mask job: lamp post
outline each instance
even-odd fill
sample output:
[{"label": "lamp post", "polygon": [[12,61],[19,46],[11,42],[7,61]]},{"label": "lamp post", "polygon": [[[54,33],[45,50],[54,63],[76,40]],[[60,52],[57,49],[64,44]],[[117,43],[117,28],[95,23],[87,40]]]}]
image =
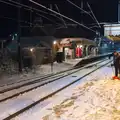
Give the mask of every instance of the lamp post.
[{"label": "lamp post", "polygon": [[55,46],[57,43],[57,41],[53,41],[52,43],[51,56],[51,72],[53,72],[53,64],[54,62],[53,57],[54,59],[53,53],[54,55]]}]

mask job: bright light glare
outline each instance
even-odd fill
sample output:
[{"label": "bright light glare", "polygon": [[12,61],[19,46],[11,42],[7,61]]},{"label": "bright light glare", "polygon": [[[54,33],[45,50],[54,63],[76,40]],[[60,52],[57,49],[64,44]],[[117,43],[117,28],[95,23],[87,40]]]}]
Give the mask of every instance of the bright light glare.
[{"label": "bright light glare", "polygon": [[31,48],[30,51],[33,52],[33,48]]},{"label": "bright light glare", "polygon": [[80,49],[81,48],[84,46],[80,45]]},{"label": "bright light glare", "polygon": [[57,42],[55,41],[53,42],[54,46]]}]

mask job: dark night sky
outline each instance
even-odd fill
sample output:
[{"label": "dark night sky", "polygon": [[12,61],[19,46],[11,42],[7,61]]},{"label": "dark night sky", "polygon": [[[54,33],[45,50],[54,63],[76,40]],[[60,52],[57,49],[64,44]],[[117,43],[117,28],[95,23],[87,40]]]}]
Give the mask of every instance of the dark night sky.
[{"label": "dark night sky", "polygon": [[[118,1],[116,0],[83,0],[84,2],[84,8],[85,10],[89,10],[86,3],[88,1],[91,6],[92,9],[95,15],[99,22],[117,22],[117,5]],[[0,2],[0,38],[5,37],[6,37],[10,34],[17,31],[17,8]],[[94,22],[89,16],[85,14],[81,17],[80,10],[79,10],[70,4],[65,0],[33,0],[47,6],[48,8],[50,5],[51,4],[57,4],[59,8],[61,13],[79,22],[82,20],[84,24],[89,25],[87,24],[94,23]],[[21,19],[25,21],[29,21],[29,18],[30,12],[27,11],[22,8],[21,13],[22,13],[21,17],[22,15]],[[32,4],[27,0],[22,0],[22,3],[27,5],[31,5],[36,8],[39,9],[44,10],[39,7],[33,4]],[[73,2],[79,6],[80,6],[81,1],[79,0],[70,0]],[[33,20],[37,17],[36,13],[34,11],[33,16]],[[47,21],[43,19],[44,23],[51,23]],[[29,25],[27,24],[23,24],[22,22],[22,25]],[[55,9],[57,8],[53,7],[54,10],[57,10]],[[55,18],[53,17],[51,18],[55,20]],[[12,19],[7,19],[9,18],[14,18]],[[9,0],[5,0],[3,1],[7,1]],[[16,1],[18,0],[14,0],[12,1]],[[42,13],[42,15],[46,15],[44,14]],[[39,14],[41,14],[40,12]]]}]

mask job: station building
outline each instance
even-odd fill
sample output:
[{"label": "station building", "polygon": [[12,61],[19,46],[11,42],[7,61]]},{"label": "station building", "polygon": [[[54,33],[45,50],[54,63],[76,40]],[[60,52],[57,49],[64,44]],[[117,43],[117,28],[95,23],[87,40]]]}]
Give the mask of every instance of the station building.
[{"label": "station building", "polygon": [[72,59],[84,57],[92,54],[96,54],[95,51],[96,45],[95,41],[90,40],[85,38],[64,38],[60,40],[60,47],[59,51],[63,52],[65,60],[68,59]]}]

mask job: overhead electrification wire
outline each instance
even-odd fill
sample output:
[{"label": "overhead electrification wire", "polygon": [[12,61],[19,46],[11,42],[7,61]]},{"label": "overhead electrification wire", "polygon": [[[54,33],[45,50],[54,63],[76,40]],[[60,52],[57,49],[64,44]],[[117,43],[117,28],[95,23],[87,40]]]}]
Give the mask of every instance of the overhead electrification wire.
[{"label": "overhead electrification wire", "polygon": [[95,20],[99,27],[101,28],[100,24],[99,23],[92,10],[88,2],[87,3],[87,4]]},{"label": "overhead electrification wire", "polygon": [[[43,13],[51,16],[55,17],[61,21],[61,18],[57,16],[55,15],[57,14],[50,14],[47,12],[45,12],[41,10],[35,9],[37,8],[32,7],[32,10],[31,11],[31,7],[28,6],[18,2],[16,2],[12,0],[8,0],[9,2],[13,2],[11,3],[9,3],[13,6],[18,7],[16,6],[19,5],[19,7],[23,7],[23,8],[32,12],[33,12],[34,9],[35,11]],[[0,2],[5,2],[2,0],[0,0]],[[35,14],[40,14],[38,13],[37,13]],[[63,26],[62,23],[61,26]],[[17,4],[18,5],[14,5],[16,4]],[[59,22],[58,24],[60,25]],[[8,3],[9,4],[8,2],[5,3]],[[14,3],[13,5],[12,3],[13,3]],[[43,16],[42,14],[41,16]],[[44,17],[45,19],[45,16]],[[49,18],[48,17],[48,19],[49,19]]]},{"label": "overhead electrification wire", "polygon": [[[62,21],[63,21],[64,26],[67,28],[66,22],[64,20],[62,16],[60,16]],[[56,3],[55,6],[58,12],[60,13],[60,11]]]},{"label": "overhead electrification wire", "polygon": [[92,26],[89,28],[99,28],[99,26],[95,25],[96,26]]},{"label": "overhead electrification wire", "polygon": [[54,13],[55,14],[62,16],[62,17],[67,19],[85,28],[95,33],[97,32],[84,25],[66,16],[55,11],[50,9],[51,8],[48,8],[32,0],[28,0],[31,2],[49,11]]},{"label": "overhead electrification wire", "polygon": [[54,23],[58,25],[62,25],[58,23],[57,22],[50,19],[51,18],[45,17],[45,16],[38,13],[36,13],[37,15],[48,20],[48,21],[52,21],[50,22]]},{"label": "overhead electrification wire", "polygon": [[[1,3],[7,4],[18,8],[23,6],[20,5],[17,5],[9,2],[7,1],[0,0]],[[30,9],[28,8],[24,8],[25,10],[30,11]]]},{"label": "overhead electrification wire", "polygon": [[[18,22],[18,20],[17,19],[4,16],[0,16],[0,18],[13,20],[14,21]],[[35,25],[27,21],[20,20],[20,22],[27,23],[25,24],[30,24]]]},{"label": "overhead electrification wire", "polygon": [[86,11],[72,2],[69,0],[65,0],[74,6],[82,11],[87,14],[94,20],[94,19],[89,12]]},{"label": "overhead electrification wire", "polygon": [[22,7],[18,5],[15,5],[11,3],[1,0],[0,1],[0,2],[13,6],[18,7]]},{"label": "overhead electrification wire", "polygon": [[[37,8],[31,8],[34,10],[48,15],[48,14],[57,18],[60,19],[59,17],[52,14],[50,14],[47,12],[45,12],[41,10],[35,9]],[[24,7],[26,7],[30,9],[30,7],[26,5],[22,4],[19,3],[12,0],[8,0],[16,4],[20,5]]]},{"label": "overhead electrification wire", "polygon": [[[41,10],[35,9],[37,8],[32,7],[33,11],[34,9],[35,11],[43,13],[48,15],[48,14],[52,16],[56,17],[55,15],[51,14],[50,14],[47,12]],[[22,6],[23,7],[25,7],[31,9],[31,7],[28,6],[21,3],[21,4],[12,0],[7,0],[9,1]],[[59,17],[57,17],[57,18],[58,18]]]},{"label": "overhead electrification wire", "polygon": [[[42,27],[40,28],[45,27],[37,24],[35,24],[25,21],[21,20],[19,21],[27,24],[32,24],[34,26],[31,31],[36,27]],[[13,20],[14,21],[18,22],[18,20],[13,18],[2,16],[0,16],[0,18],[5,19]],[[58,27],[60,26],[57,27],[57,25],[55,29],[59,29],[60,27],[63,28],[65,27],[62,26]],[[31,26],[21,26],[21,28],[29,27]]]},{"label": "overhead electrification wire", "polygon": [[[29,10],[30,11],[31,10],[31,12],[33,12],[33,10],[31,10],[31,7],[28,6],[28,7],[26,8],[26,5],[24,5],[19,3],[11,0],[10,1],[16,3],[16,4],[13,4],[13,3],[5,2],[6,1],[0,0],[0,2],[19,8],[18,7],[24,7],[24,9]],[[54,22],[56,25],[58,24],[59,25],[62,25],[58,23],[53,21],[53,20],[51,20],[43,15],[40,16],[44,17],[44,18],[49,19],[49,21]],[[2,16],[0,18],[6,18],[6,19],[10,19],[15,21],[17,21],[17,19],[11,18],[10,17],[4,17]],[[31,23],[26,21],[21,20],[21,22],[23,22],[31,25],[31,24],[34,25],[34,24]],[[49,14],[46,12],[43,11],[42,12],[44,12],[45,14]],[[32,9],[35,9],[36,10],[35,8],[32,8]],[[40,13],[41,11],[38,10]],[[37,11],[36,14],[38,14]],[[54,17],[57,17],[57,16],[54,16]],[[17,6],[16,4],[18,4]],[[40,15],[40,14],[39,14]],[[59,18],[59,17],[58,17]]]},{"label": "overhead electrification wire", "polygon": [[88,14],[90,13],[86,11],[75,4],[69,0],[65,0],[68,2],[82,11],[87,14]]},{"label": "overhead electrification wire", "polygon": [[[35,8],[33,6],[31,11],[31,7],[27,5],[25,5],[21,3],[11,0],[8,0],[9,2],[6,2],[7,5],[7,3],[10,4],[8,3],[11,2],[10,5],[17,7],[17,5],[24,8],[25,10],[29,10],[29,11],[33,12],[33,10],[37,12],[41,12],[41,13],[55,17],[60,20],[61,20],[59,17],[54,14],[50,14],[47,12],[40,10],[39,10]],[[0,2],[5,2],[2,0],[0,0]],[[12,4],[13,3],[15,4]]]},{"label": "overhead electrification wire", "polygon": [[[29,8],[31,10],[31,7],[27,5],[17,2],[12,0],[8,0],[8,1],[21,6],[27,8]],[[47,14],[49,14],[47,12],[40,10],[38,11],[41,12]],[[34,8],[32,8],[32,9],[37,11],[39,10],[38,9]]]}]

